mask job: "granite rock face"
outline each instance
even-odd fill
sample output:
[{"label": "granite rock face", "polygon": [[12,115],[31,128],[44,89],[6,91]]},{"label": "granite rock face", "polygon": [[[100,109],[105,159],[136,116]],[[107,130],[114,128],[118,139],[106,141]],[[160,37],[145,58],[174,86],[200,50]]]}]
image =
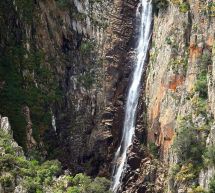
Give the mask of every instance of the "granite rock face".
[{"label": "granite rock face", "polygon": [[[1,58],[6,58],[11,63],[2,65],[1,74],[5,74],[6,66],[15,66],[11,74],[0,79],[0,84],[2,103],[1,113],[10,118],[15,138],[21,146],[25,146],[26,152],[38,147],[42,149],[44,156],[57,156],[65,166],[75,172],[85,172],[95,175],[110,175],[111,161],[116,147],[120,138],[121,128],[124,116],[123,107],[132,64],[131,59],[135,36],[135,12],[138,1],[122,1],[118,0],[112,1],[77,1],[56,1],[52,0],[38,1],[9,2],[3,1],[0,5],[2,15],[0,21],[2,25],[1,36]],[[20,55],[7,57],[8,49],[13,53],[13,48],[20,51]],[[24,97],[20,99],[16,96],[12,97],[13,93],[7,92],[10,87],[14,88],[15,92]],[[11,11],[9,16],[6,12],[8,6]],[[11,80],[6,77],[16,77],[18,80]],[[15,108],[11,103],[17,103]],[[8,27],[7,32],[3,31]]]},{"label": "granite rock face", "polygon": [[[138,38],[136,16],[136,8],[139,2],[138,0],[69,1],[65,4],[52,0],[37,1],[33,1],[32,16],[22,4],[5,2],[0,3],[1,14],[0,21],[2,28],[0,32],[0,58],[5,58],[9,52],[12,59],[10,69],[0,67],[0,93],[9,94],[0,97],[9,96],[2,99],[0,113],[10,118],[15,138],[28,151],[39,147],[45,156],[57,158],[62,162],[64,167],[75,173],[84,172],[93,176],[103,176],[110,177],[113,157],[121,139],[124,115],[124,109],[131,71],[135,58],[135,49]],[[122,192],[136,193],[151,192],[189,192],[194,187],[200,186],[207,190],[211,179],[215,174],[213,165],[206,163],[201,157],[201,168],[191,168],[196,164],[188,159],[182,161],[178,149],[173,146],[180,138],[182,128],[191,128],[195,143],[201,141],[205,151],[214,145],[215,85],[215,56],[214,31],[215,27],[214,6],[214,1],[189,0],[185,1],[169,0],[167,1],[154,1],[154,23],[150,50],[146,70],[143,76],[141,96],[138,107],[136,131],[133,144],[128,153],[128,166],[123,179]],[[0,118],[2,129],[12,132],[6,118]],[[3,76],[6,72],[14,73],[12,69],[16,69],[15,81]],[[195,174],[190,178],[182,172],[191,169],[195,170]],[[22,89],[23,98],[16,97],[17,85]],[[19,54],[13,57],[13,47]],[[6,6],[10,7],[10,14],[6,13]],[[14,90],[11,94],[7,88]],[[40,96],[35,99],[36,93]]]},{"label": "granite rock face", "polygon": [[[146,88],[144,91],[146,97],[147,113],[147,140],[149,145],[151,142],[155,143],[159,150],[159,159],[170,167],[169,171],[172,171],[171,167],[176,164],[183,167],[189,160],[182,164],[178,152],[174,146],[175,142],[179,142],[179,138],[182,125],[180,120],[186,117],[186,122],[191,122],[193,126],[187,128],[193,127],[198,131],[193,135],[207,147],[208,147],[211,140],[211,133],[214,126],[214,108],[212,96],[213,90],[213,74],[214,70],[213,66],[214,62],[214,17],[210,6],[214,6],[213,1],[186,1],[186,8],[182,9],[182,4],[170,0],[168,7],[162,10],[159,10],[158,14],[154,19],[154,27],[152,45],[150,52],[150,59],[147,71]],[[181,173],[175,175],[173,188],[170,182],[168,189],[169,192],[184,192],[191,191],[190,186],[200,186],[207,189],[209,182],[208,178],[214,177],[213,167],[200,172],[199,184],[195,181],[198,181],[198,174],[194,175],[193,179],[189,180],[179,180]],[[205,81],[203,85],[199,85],[201,80]],[[186,174],[182,177],[186,178]],[[206,130],[200,128],[207,128]]]}]

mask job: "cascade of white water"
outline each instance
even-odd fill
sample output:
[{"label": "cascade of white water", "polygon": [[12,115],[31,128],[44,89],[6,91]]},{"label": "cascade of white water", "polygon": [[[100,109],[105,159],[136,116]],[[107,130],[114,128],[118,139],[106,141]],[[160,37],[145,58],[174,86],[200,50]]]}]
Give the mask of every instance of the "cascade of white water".
[{"label": "cascade of white water", "polygon": [[135,131],[136,113],[138,102],[140,90],[140,84],[144,68],[144,65],[146,61],[147,53],[151,36],[152,14],[152,4],[146,0],[141,0],[141,2],[137,9],[137,17],[141,17],[141,22],[139,28],[139,40],[137,50],[137,57],[134,68],[132,81],[130,85],[128,94],[127,98],[125,115],[123,131],[121,142],[119,146],[115,155],[114,162],[112,177],[113,181],[112,182],[111,190],[116,193],[120,186],[124,169],[125,169],[127,158],[127,152],[128,148],[132,145],[132,140]]}]

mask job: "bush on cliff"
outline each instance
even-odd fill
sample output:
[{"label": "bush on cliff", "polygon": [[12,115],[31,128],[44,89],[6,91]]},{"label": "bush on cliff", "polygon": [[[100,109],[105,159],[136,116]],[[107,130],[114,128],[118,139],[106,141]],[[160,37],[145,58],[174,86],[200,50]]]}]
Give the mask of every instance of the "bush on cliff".
[{"label": "bush on cliff", "polygon": [[206,166],[211,165],[211,166],[215,165],[215,146],[211,145],[212,146],[207,147],[203,157],[204,157],[204,163]]},{"label": "bush on cliff", "polygon": [[74,177],[68,175],[64,175],[58,176],[62,173],[60,161],[53,160],[42,162],[35,160],[28,160],[24,157],[20,147],[18,147],[16,143],[10,134],[8,134],[1,129],[0,130],[0,185],[6,190],[9,186],[9,188],[14,190],[15,186],[21,185],[29,193],[44,193],[50,190],[54,193],[109,193],[109,188],[110,184],[109,180],[103,178],[99,178],[91,179],[90,177],[83,174],[78,174]]},{"label": "bush on cliff", "polygon": [[191,161],[194,163],[200,164],[203,162],[202,157],[202,155],[205,149],[205,147],[201,140],[198,137],[197,131],[196,130],[189,116],[187,116],[180,120],[179,125],[178,132],[176,137],[174,141],[173,147],[181,163],[185,163],[189,161]]},{"label": "bush on cliff", "polygon": [[180,12],[185,13],[189,11],[190,7],[188,3],[186,2],[184,2],[180,4],[179,7]]},{"label": "bush on cliff", "polygon": [[208,98],[208,94],[207,79],[207,73],[206,71],[202,71],[202,73],[201,71],[197,78],[197,81],[195,85],[195,91],[198,92],[199,92],[199,96],[203,99],[207,99]]},{"label": "bush on cliff", "polygon": [[72,186],[68,188],[67,193],[103,193],[110,193],[109,189],[110,185],[110,181],[104,178],[100,178],[98,177],[93,180],[90,177],[80,173],[81,174],[77,174],[74,178],[71,179]]},{"label": "bush on cliff", "polygon": [[215,177],[213,177],[210,182],[209,185],[209,193],[214,193],[215,191]]}]

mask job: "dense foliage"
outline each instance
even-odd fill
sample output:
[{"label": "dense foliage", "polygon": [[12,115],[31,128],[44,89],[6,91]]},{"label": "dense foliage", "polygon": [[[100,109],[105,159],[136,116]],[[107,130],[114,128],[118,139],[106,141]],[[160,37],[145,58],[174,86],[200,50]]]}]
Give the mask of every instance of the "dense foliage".
[{"label": "dense foliage", "polygon": [[198,136],[197,130],[195,128],[191,120],[191,118],[192,117],[189,116],[185,117],[180,120],[178,132],[173,145],[175,152],[179,158],[180,162],[183,163],[192,161],[192,162],[200,164],[202,163],[202,156],[204,149],[205,145]]},{"label": "dense foliage", "polygon": [[[51,192],[56,193],[109,193],[109,189],[110,183],[107,179],[98,177],[93,179],[83,174],[78,174],[73,177],[69,175],[64,175],[58,176],[62,173],[61,168],[61,164],[56,160],[41,162],[33,159],[28,161],[23,155],[21,148],[15,145],[13,140],[11,136],[0,129],[0,183],[3,187],[5,191],[10,188],[11,189],[18,185],[23,187],[29,193],[42,193],[47,191],[45,190],[51,190]],[[17,178],[19,182],[17,185]]]}]

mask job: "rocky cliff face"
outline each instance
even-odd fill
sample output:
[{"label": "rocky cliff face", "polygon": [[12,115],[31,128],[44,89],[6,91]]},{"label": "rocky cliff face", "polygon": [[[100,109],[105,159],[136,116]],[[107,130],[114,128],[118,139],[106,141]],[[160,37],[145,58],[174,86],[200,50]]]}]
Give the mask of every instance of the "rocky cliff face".
[{"label": "rocky cliff face", "polygon": [[213,131],[214,123],[213,86],[214,82],[213,78],[214,52],[214,1],[155,1],[155,12],[153,33],[149,61],[145,77],[145,86],[143,86],[143,94],[139,104],[136,134],[133,146],[129,152],[128,167],[126,174],[123,180],[123,192],[203,192],[209,189],[212,193],[214,190],[210,188],[213,181],[214,174],[213,153]]},{"label": "rocky cliff face", "polygon": [[[39,152],[43,158],[58,158],[63,164],[64,168],[69,168],[73,173],[84,172],[94,176],[106,176],[110,177],[113,157],[120,140],[124,116],[124,108],[131,71],[135,58],[135,49],[138,35],[135,29],[138,23],[135,16],[136,8],[139,1],[123,0],[85,0],[81,1],[53,0],[36,1],[20,0],[13,1],[5,0],[0,3],[0,113],[10,118],[15,138],[29,156],[33,150]],[[214,1],[189,0],[185,1],[175,0],[162,1],[156,0],[154,4],[154,23],[147,67],[142,82],[142,93],[137,112],[137,123],[134,144],[129,151],[128,167],[123,180],[122,192],[193,192],[209,188],[209,184],[214,175],[214,145],[215,83],[214,6]]]},{"label": "rocky cliff face", "polygon": [[[53,155],[57,155],[65,165],[70,167],[75,171],[81,171],[85,169],[80,166],[88,163],[93,155],[90,146],[91,142],[90,138],[92,131],[98,129],[97,122],[101,116],[101,112],[104,108],[105,99],[103,83],[105,74],[103,65],[104,43],[107,37],[104,36],[104,30],[106,30],[109,24],[109,19],[106,14],[112,9],[112,4],[108,1],[102,3],[98,1],[28,1],[23,0],[11,2],[7,1],[1,1],[1,77],[0,81],[1,89],[1,113],[10,117],[12,126],[14,130],[15,139],[28,151],[39,148],[43,151],[45,156]],[[6,10],[11,9],[9,16]]]},{"label": "rocky cliff face", "polygon": [[[213,176],[213,167],[209,166],[205,161],[205,152],[211,142],[211,138],[214,122],[213,86],[214,42],[214,1],[191,1],[183,2],[171,1],[166,9],[160,10],[154,21],[154,27],[152,45],[150,53],[150,60],[147,72],[147,79],[145,92],[147,107],[147,134],[148,145],[155,143],[158,148],[160,161],[161,160],[169,165],[169,177],[168,192],[193,192],[192,187],[200,185],[204,188],[208,189],[208,178]],[[198,176],[200,173],[200,177],[198,185]]]},{"label": "rocky cliff face", "polygon": [[[115,149],[120,138],[120,130],[123,120],[123,108],[130,71],[131,63],[131,51],[134,47],[135,31],[135,11],[138,1],[69,1],[65,0],[29,1],[22,0],[13,2],[7,1],[1,1],[1,63],[1,107],[0,112],[4,115],[10,117],[15,139],[29,152],[35,149],[42,152],[42,156],[58,157],[64,164],[75,172],[87,172],[94,175],[109,175],[111,170],[111,162]],[[11,11],[8,16],[7,11],[9,7]]]},{"label": "rocky cliff face", "polygon": [[8,118],[0,116],[0,193],[20,193],[39,192],[50,193],[57,192],[61,193],[66,192],[74,192],[92,193],[96,192],[101,193],[109,193],[110,181],[104,178],[96,177],[98,178],[93,179],[90,177],[83,174],[72,175],[68,170],[63,172],[60,162],[56,160],[47,160],[49,161],[35,160],[32,156],[27,158],[24,156],[24,152],[22,148],[16,142],[13,138],[13,134]]}]

